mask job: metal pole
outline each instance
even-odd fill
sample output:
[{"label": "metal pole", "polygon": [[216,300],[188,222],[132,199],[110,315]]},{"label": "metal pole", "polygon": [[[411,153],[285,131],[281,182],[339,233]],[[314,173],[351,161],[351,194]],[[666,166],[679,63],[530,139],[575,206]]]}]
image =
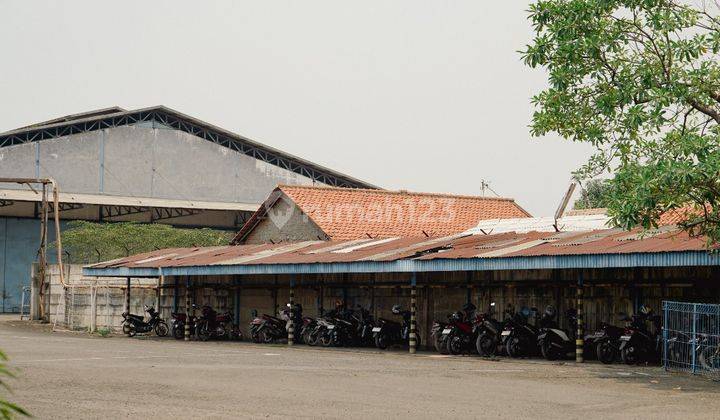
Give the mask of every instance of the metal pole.
[{"label": "metal pole", "polygon": [[583,272],[580,271],[577,284],[577,324],[576,347],[576,363],[584,363],[584,358],[583,352],[584,346],[584,325],[583,302],[584,295]]},{"label": "metal pole", "polygon": [[466,274],[466,304],[470,304],[472,301],[472,295],[471,276],[471,272],[468,271]]},{"label": "metal pole", "polygon": [[234,284],[235,282],[234,295],[233,303],[234,311],[234,322],[237,327],[240,323],[240,281],[235,277]]},{"label": "metal pole", "polygon": [[190,276],[186,276],[186,291],[185,298],[186,296],[185,308],[186,320],[184,328],[184,341],[190,341],[191,333],[191,328],[190,324],[191,320],[191,306],[190,283]]},{"label": "metal pole", "polygon": [[[178,313],[179,303],[179,280],[178,276],[174,276],[174,286],[173,307],[173,311],[174,313]],[[186,315],[187,317],[187,312]]]},{"label": "metal pole", "polygon": [[417,349],[417,344],[416,313],[416,274],[414,271],[411,275],[411,297],[410,310],[411,314],[410,319],[409,351],[411,354],[415,354]]},{"label": "metal pole", "polygon": [[130,302],[131,282],[131,278],[127,276],[126,283],[126,296],[125,309],[128,314],[130,314]]},{"label": "metal pole", "polygon": [[692,339],[690,349],[691,349],[692,365],[692,374],[696,373],[696,353],[695,349],[697,341],[697,304],[693,304],[693,320],[692,335]]},{"label": "metal pole", "polygon": [[294,277],[291,277],[290,282],[289,298],[290,312],[289,310],[290,318],[288,324],[288,345],[293,347],[294,343],[294,330],[295,332],[294,323]]},{"label": "metal pole", "polygon": [[669,315],[668,302],[663,302],[663,310],[664,314],[663,327],[663,364],[664,370],[668,371],[668,329]]}]

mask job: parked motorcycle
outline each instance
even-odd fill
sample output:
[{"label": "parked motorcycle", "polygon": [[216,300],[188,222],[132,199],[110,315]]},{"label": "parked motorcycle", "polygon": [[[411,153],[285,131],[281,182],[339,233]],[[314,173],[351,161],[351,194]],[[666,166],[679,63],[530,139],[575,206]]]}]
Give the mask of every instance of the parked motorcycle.
[{"label": "parked motorcycle", "polygon": [[350,321],[354,328],[354,345],[361,346],[374,346],[375,344],[373,330],[375,327],[375,323],[373,317],[368,310],[359,305],[358,305],[356,311],[350,315]]},{"label": "parked motorcycle", "polygon": [[566,358],[575,353],[576,346],[577,316],[577,311],[574,309],[568,309],[565,314],[571,330],[560,329],[555,319],[555,308],[549,305],[546,309],[544,319],[544,325],[540,328],[538,338],[538,345],[544,358],[548,360],[553,360]]},{"label": "parked motorcycle", "polygon": [[[184,339],[184,334],[185,324],[187,321],[187,314],[183,313],[176,313],[174,312],[170,314],[172,319],[171,324],[171,333],[175,339]],[[194,335],[196,331],[196,322],[198,317],[194,315],[190,315],[190,334]],[[199,309],[196,304],[192,304],[193,311],[197,310]]]},{"label": "parked motorcycle", "polygon": [[698,360],[703,369],[712,372],[716,372],[720,371],[720,344],[717,336],[704,335],[700,341],[698,348]]},{"label": "parked motorcycle", "polygon": [[444,342],[448,353],[456,355],[475,352],[475,344],[476,340],[475,331],[475,325],[476,319],[475,312],[476,308],[471,302],[463,306],[463,312],[458,311],[452,314],[448,324],[442,332]]},{"label": "parked motorcycle", "polygon": [[624,333],[624,329],[602,321],[598,330],[591,334],[586,335],[584,339],[585,346],[584,353],[589,358],[595,357],[604,364],[610,364],[620,359],[620,336]]},{"label": "parked motorcycle", "polygon": [[343,319],[337,318],[319,318],[317,323],[321,326],[321,331],[319,335],[319,342],[324,347],[331,347],[348,346],[353,344],[355,335],[354,331],[354,327],[352,323]]},{"label": "parked motorcycle", "polygon": [[311,346],[317,346],[317,334],[314,333],[316,329],[317,325],[316,319],[309,317],[302,317],[302,325],[300,329],[300,335],[304,343]]},{"label": "parked motorcycle", "polygon": [[[447,349],[443,337],[442,333],[445,329],[448,323],[446,322],[435,320],[432,325],[430,333],[430,337],[434,347],[437,352],[443,354],[447,354]],[[447,316],[450,318],[450,315]]]},{"label": "parked motorcycle", "polygon": [[127,312],[122,312],[123,322],[123,332],[130,337],[134,337],[137,333],[147,333],[154,330],[157,336],[162,337],[166,336],[168,334],[169,330],[167,323],[160,317],[153,307],[148,307],[146,304],[144,307],[146,312],[150,315],[150,319],[146,322],[143,316],[139,315],[131,314]]},{"label": "parked motorcycle", "polygon": [[[171,330],[173,337],[179,340],[184,339],[185,330],[185,326],[188,316],[184,313],[171,313],[172,320],[171,323]],[[195,332],[196,328],[195,326],[197,317],[190,315],[190,322],[189,320],[191,335]]]},{"label": "parked motorcycle", "polygon": [[256,317],[251,321],[250,326],[251,339],[257,343],[271,343],[278,340],[287,339],[287,321],[264,313],[261,317]]},{"label": "parked motorcycle", "polygon": [[486,313],[479,315],[475,327],[475,336],[477,337],[475,343],[475,349],[480,356],[489,357],[495,356],[501,352],[501,333],[504,327],[503,323],[491,317],[495,307],[495,302],[492,302],[489,309]]},{"label": "parked motorcycle", "polygon": [[[661,341],[659,333],[660,329],[660,317],[652,314],[652,310],[642,305],[639,315],[634,315],[630,318],[625,318],[629,323],[620,339],[620,352],[622,361],[626,364],[630,365],[642,363],[655,362],[659,360],[661,353]],[[654,324],[654,331],[651,331],[648,327],[648,323]]]},{"label": "parked motorcycle", "polygon": [[196,319],[195,331],[198,338],[202,341],[206,341],[210,339],[230,339],[235,340],[242,339],[242,334],[233,321],[233,316],[230,312],[218,313],[209,306],[206,305],[201,308],[201,316]]},{"label": "parked motorcycle", "polygon": [[[536,356],[539,352],[537,341],[539,330],[539,326],[530,324],[529,320],[531,316],[534,316],[535,324],[540,324],[538,320],[540,319],[537,313],[537,308],[531,308],[523,307],[519,312],[515,314],[510,318],[501,334],[507,355],[514,358],[523,357]],[[547,317],[547,313],[543,316]]]},{"label": "parked motorcycle", "polygon": [[[396,304],[392,308],[392,314],[402,317],[401,323],[383,318],[378,319],[378,326],[374,327],[372,330],[376,347],[383,350],[394,345],[405,345],[409,346],[411,313],[407,310],[402,310],[401,306]],[[420,336],[416,333],[416,347],[420,348]]]}]

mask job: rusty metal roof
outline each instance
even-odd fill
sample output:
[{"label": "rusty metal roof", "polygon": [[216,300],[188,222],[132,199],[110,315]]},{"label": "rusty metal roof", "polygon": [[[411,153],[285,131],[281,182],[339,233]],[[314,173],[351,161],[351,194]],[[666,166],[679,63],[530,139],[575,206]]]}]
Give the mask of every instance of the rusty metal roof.
[{"label": "rusty metal roof", "polygon": [[[538,266],[536,262],[543,258],[549,268],[567,268],[559,257],[582,257],[571,264],[591,267],[612,266],[612,262],[595,263],[599,257],[613,256],[627,266],[634,264],[653,267],[653,256],[664,254],[673,261],[672,265],[717,265],[720,261],[708,252],[703,239],[689,237],[687,233],[674,227],[647,232],[638,230],[629,232],[616,229],[564,232],[509,232],[487,235],[460,234],[439,238],[393,238],[339,241],[310,241],[291,243],[167,249],[140,254],[125,258],[87,266],[84,273],[99,276],[131,273],[148,275],[162,271],[166,273],[224,273],[247,272],[240,267],[254,267],[255,272],[293,272],[290,267],[304,267],[295,272],[330,272],[330,266],[336,265],[334,273],[342,269],[352,270],[365,264],[361,271],[382,270],[410,271],[412,266],[420,268],[428,262],[473,261],[473,264],[451,264],[446,267],[502,267],[522,269]],[[693,259],[685,258],[689,253]],[[684,259],[677,259],[681,253]]]}]

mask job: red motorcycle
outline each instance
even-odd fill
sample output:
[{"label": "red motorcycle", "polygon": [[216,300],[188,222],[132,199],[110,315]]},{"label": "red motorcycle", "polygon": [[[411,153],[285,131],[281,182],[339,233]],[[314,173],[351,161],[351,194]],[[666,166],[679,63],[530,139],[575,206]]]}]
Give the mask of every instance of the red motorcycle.
[{"label": "red motorcycle", "polygon": [[[172,313],[171,316],[172,319],[171,324],[171,329],[173,337],[179,340],[183,339],[184,335],[185,325],[187,321],[187,315],[184,313]],[[196,327],[195,325],[197,317],[191,315],[189,323],[191,333],[195,331]]]},{"label": "red motorcycle", "polygon": [[456,355],[467,353],[476,353],[475,343],[476,339],[475,328],[476,323],[481,322],[476,316],[471,318],[461,312],[455,312],[449,319],[449,323],[442,332],[442,340],[446,347],[446,351],[451,354]]},{"label": "red motorcycle", "polygon": [[202,314],[196,321],[196,336],[202,341],[206,341],[212,338],[217,339],[242,340],[242,334],[237,326],[233,322],[233,316],[230,312],[226,312],[219,314],[209,306],[203,306],[201,310]]},{"label": "red motorcycle", "polygon": [[265,314],[259,317],[254,313],[254,317],[250,323],[250,335],[253,342],[258,343],[271,343],[277,340],[287,339],[287,331],[286,327],[287,323],[287,318],[285,320]]}]

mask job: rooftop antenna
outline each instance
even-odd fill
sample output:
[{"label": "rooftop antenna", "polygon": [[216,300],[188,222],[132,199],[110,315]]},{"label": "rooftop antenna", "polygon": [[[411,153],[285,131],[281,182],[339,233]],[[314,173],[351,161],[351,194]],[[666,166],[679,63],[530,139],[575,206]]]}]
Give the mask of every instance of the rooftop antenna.
[{"label": "rooftop antenna", "polygon": [[488,190],[494,194],[495,196],[499,197],[499,194],[498,194],[491,188],[489,183],[486,180],[482,179],[481,182],[481,196],[484,197],[485,197],[485,191]]}]

